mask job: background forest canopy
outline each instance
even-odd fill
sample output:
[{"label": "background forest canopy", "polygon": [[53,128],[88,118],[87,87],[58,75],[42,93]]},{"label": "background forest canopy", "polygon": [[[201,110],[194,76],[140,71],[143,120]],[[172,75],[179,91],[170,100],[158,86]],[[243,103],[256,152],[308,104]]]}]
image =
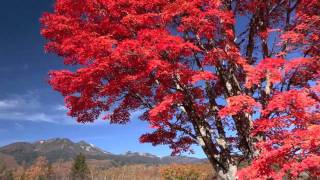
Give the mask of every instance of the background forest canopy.
[{"label": "background forest canopy", "polygon": [[[41,33],[47,40],[46,50],[64,58],[64,64],[75,65],[75,71],[65,70],[51,71],[49,81],[53,88],[63,95],[70,115],[82,123],[91,122],[99,118],[104,118],[115,124],[125,124],[130,121],[130,113],[136,111],[145,111],[139,118],[149,123],[154,132],[141,135],[140,142],[169,145],[175,155],[190,150],[192,144],[200,145],[220,179],[242,179],[265,178],[281,179],[286,176],[295,178],[305,173],[310,177],[317,177],[320,173],[320,138],[318,133],[320,129],[319,98],[320,92],[319,78],[320,60],[320,0],[233,0],[176,0],[172,1],[162,0],[119,0],[56,0],[54,12],[44,14],[41,19],[42,26]],[[249,162],[248,166],[238,170],[238,166],[242,161]]]}]

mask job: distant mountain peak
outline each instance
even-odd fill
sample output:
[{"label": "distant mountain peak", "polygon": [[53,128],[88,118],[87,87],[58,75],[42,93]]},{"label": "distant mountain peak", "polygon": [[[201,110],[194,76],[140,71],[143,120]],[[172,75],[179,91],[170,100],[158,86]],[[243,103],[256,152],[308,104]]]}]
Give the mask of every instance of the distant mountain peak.
[{"label": "distant mountain peak", "polygon": [[52,138],[45,141],[48,142],[69,142],[73,143],[70,139],[66,138]]},{"label": "distant mountain peak", "polygon": [[124,155],[129,156],[142,156],[146,157],[159,158],[158,156],[148,153],[138,152],[127,151]]},{"label": "distant mountain peak", "polygon": [[52,143],[73,143],[70,139],[66,138],[52,138],[50,139],[37,141],[33,144],[37,144]]},{"label": "distant mountain peak", "polygon": [[85,144],[89,145],[89,143],[85,142],[87,141],[82,140],[77,143],[79,144]]}]

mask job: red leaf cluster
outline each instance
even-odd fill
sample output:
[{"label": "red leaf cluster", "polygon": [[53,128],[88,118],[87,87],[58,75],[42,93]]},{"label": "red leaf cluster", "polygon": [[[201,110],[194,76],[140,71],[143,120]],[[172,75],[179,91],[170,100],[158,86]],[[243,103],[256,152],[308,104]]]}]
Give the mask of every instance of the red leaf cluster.
[{"label": "red leaf cluster", "polygon": [[237,95],[239,96],[234,96],[227,99],[227,106],[226,106],[218,112],[220,116],[223,117],[230,115],[230,116],[235,115],[241,112],[248,113],[250,114],[253,113],[254,108],[256,108],[260,107],[260,104],[255,101],[252,97],[245,95]]}]

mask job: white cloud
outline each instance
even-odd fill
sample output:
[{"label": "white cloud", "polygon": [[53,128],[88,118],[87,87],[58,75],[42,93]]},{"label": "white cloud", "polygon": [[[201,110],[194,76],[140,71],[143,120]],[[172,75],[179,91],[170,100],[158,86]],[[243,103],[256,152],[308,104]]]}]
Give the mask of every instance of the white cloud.
[{"label": "white cloud", "polygon": [[16,112],[0,112],[0,119],[11,120],[15,120],[24,121],[22,120],[29,121],[33,121],[50,122],[55,122],[53,118],[44,113],[34,113]]},{"label": "white cloud", "polygon": [[38,95],[35,93],[37,92],[29,91],[25,94],[21,94],[23,95],[16,94],[10,95],[7,97],[3,99],[0,99],[0,110],[7,109],[17,109],[21,108],[26,109],[32,109],[40,107],[40,104]]},{"label": "white cloud", "polygon": [[49,103],[41,102],[40,96],[39,96],[38,92],[34,91],[30,91],[25,94],[16,94],[7,96],[6,98],[0,99],[0,120],[8,120],[23,121],[46,122],[55,123],[72,124],[72,119],[66,115],[66,112],[63,112],[62,105],[57,106]]},{"label": "white cloud", "polygon": [[55,109],[61,111],[68,111],[68,108],[64,105],[57,105]]},{"label": "white cloud", "polygon": [[[6,98],[0,99],[0,121],[3,120],[24,121],[40,122],[59,123],[57,124],[73,125],[77,124],[76,119],[67,115],[68,108],[58,102],[49,102],[41,100],[41,91],[30,91],[24,94],[9,95]],[[132,111],[131,114],[131,120],[137,119],[146,110],[142,110]],[[98,118],[94,123],[88,123],[88,125],[99,125],[109,123],[108,121],[102,120],[102,118]]]},{"label": "white cloud", "polygon": [[0,100],[0,109],[5,109],[14,108],[18,106],[19,105],[19,101],[15,100]]},{"label": "white cloud", "polygon": [[51,122],[56,122],[53,117],[44,113],[33,113],[35,114],[31,114],[27,117],[25,118],[28,120],[32,121],[36,121]]}]

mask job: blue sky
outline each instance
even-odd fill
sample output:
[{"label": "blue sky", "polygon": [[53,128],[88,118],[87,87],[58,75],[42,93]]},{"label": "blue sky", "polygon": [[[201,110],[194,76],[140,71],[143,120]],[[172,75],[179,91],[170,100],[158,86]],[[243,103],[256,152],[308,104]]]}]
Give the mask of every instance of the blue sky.
[{"label": "blue sky", "polygon": [[[148,125],[142,122],[137,119],[138,112],[133,114],[132,121],[127,126],[119,125],[110,125],[106,122],[101,120],[93,124],[77,124],[74,119],[66,116],[66,111],[63,105],[63,99],[58,93],[53,91],[47,83],[47,74],[49,70],[65,68],[60,58],[49,54],[45,54],[43,50],[44,41],[39,34],[40,25],[39,18],[43,12],[52,10],[53,0],[11,0],[2,2],[0,8],[0,16],[2,20],[0,31],[0,59],[1,63],[0,68],[0,146],[19,141],[34,141],[58,137],[69,138],[75,141],[83,140],[96,145],[112,153],[123,153],[127,151],[147,152],[161,156],[169,155],[171,151],[165,146],[160,146],[154,147],[149,144],[140,144],[138,140],[139,136],[148,130]],[[204,157],[199,147],[195,147],[195,154],[189,156]]]}]

